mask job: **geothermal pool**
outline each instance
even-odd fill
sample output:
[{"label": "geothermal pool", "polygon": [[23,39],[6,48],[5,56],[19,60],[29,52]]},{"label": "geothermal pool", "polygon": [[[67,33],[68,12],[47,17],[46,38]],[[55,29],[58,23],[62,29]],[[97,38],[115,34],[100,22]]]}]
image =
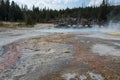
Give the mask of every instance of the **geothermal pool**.
[{"label": "geothermal pool", "polygon": [[104,28],[96,28],[92,27],[94,28],[76,28],[78,29],[74,28],[59,28],[49,29],[35,30],[33,31],[38,32],[43,32],[56,33],[66,33],[70,32],[75,33],[96,33],[94,32],[98,33],[111,32],[120,32],[120,29]]},{"label": "geothermal pool", "polygon": [[93,28],[84,28],[80,29],[68,28],[61,29],[57,28],[47,29],[35,29],[37,28],[29,29],[25,29],[11,30],[1,31],[0,34],[0,47],[1,45],[0,52],[0,79],[4,80],[8,79],[15,80],[40,80],[38,79],[47,80],[64,80],[79,79],[77,80],[84,79],[93,79],[100,80],[98,79],[104,80],[106,79],[111,80],[109,79],[119,80],[120,78],[120,48],[120,29],[116,28],[101,28],[95,27]]}]

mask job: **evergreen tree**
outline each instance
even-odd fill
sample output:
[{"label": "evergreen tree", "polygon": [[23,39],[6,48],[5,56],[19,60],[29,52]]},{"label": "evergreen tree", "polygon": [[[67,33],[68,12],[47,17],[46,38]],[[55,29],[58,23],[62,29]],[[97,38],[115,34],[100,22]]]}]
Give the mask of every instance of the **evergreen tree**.
[{"label": "evergreen tree", "polygon": [[12,1],[10,9],[10,20],[13,21],[15,20],[15,5],[14,1]]},{"label": "evergreen tree", "polygon": [[5,8],[5,4],[4,0],[1,0],[1,5],[0,10],[1,20],[5,21],[5,17],[6,19],[5,15],[6,13]]},{"label": "evergreen tree", "polygon": [[[9,0],[0,0],[0,20],[3,21],[24,21],[28,24],[33,24],[37,22],[50,22],[56,20],[60,21],[61,20],[68,19],[66,18],[77,19],[84,18],[88,20],[90,19],[95,20],[104,21],[106,22],[108,20],[108,16],[110,20],[112,18],[119,20],[120,16],[119,13],[120,15],[120,6],[110,6],[108,2],[108,0],[103,0],[102,4],[98,7],[82,7],[70,9],[69,8],[62,10],[54,10],[43,8],[45,9],[39,9],[39,7],[37,7],[33,6],[32,10],[30,10],[25,6],[20,8],[19,5],[18,5],[13,1],[12,0],[11,5]],[[115,16],[116,14],[116,18]]]},{"label": "evergreen tree", "polygon": [[6,21],[9,21],[10,19],[10,4],[9,0],[7,0],[6,2],[5,9],[6,7],[5,11]]},{"label": "evergreen tree", "polygon": [[107,21],[107,17],[109,13],[108,7],[108,3],[107,0],[103,0],[103,1],[100,7],[100,11],[99,14],[100,12],[99,16],[99,20],[102,21]]}]

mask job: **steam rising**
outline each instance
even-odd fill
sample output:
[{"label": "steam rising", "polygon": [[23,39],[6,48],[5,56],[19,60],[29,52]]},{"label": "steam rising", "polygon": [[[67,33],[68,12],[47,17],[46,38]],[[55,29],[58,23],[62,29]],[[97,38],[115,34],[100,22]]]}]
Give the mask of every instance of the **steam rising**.
[{"label": "steam rising", "polygon": [[100,27],[97,25],[96,25],[91,29],[97,30],[101,32],[120,32],[120,22],[115,23],[115,22],[110,21],[109,23],[105,25]]},{"label": "steam rising", "polygon": [[[82,33],[80,32],[84,33],[85,32],[89,33],[96,32],[94,33],[108,32],[120,32],[120,22],[116,23],[113,23],[112,21],[107,24],[102,26],[96,25],[91,25],[94,27],[90,28],[83,28],[83,26],[78,27],[78,25],[75,29],[74,27],[69,28],[65,28],[61,27],[63,28],[57,28],[47,29],[37,30],[33,30],[36,32],[44,32],[57,33],[62,33],[73,32],[77,33],[75,32],[79,33],[78,32]],[[81,27],[82,27],[82,28],[81,29]]]}]

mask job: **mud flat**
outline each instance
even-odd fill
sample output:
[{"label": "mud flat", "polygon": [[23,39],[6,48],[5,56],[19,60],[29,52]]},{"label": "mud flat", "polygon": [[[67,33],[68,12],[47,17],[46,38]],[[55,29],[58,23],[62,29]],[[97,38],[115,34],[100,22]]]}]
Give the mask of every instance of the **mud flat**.
[{"label": "mud flat", "polygon": [[49,33],[48,30],[43,32],[40,29],[40,33],[37,29],[34,28],[34,30],[29,29],[15,30],[11,30],[3,32],[0,32],[0,42],[1,40],[0,46],[1,44],[0,53],[0,79],[3,80],[120,80],[120,44],[120,36],[115,36],[105,33],[99,33],[93,32],[95,33],[89,32],[75,32],[77,31],[71,32],[59,32]]}]

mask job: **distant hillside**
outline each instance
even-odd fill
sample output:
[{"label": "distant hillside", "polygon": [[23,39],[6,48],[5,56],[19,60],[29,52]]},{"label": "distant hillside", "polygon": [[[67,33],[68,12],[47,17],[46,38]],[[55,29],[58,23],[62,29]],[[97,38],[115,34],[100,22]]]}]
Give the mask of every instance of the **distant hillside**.
[{"label": "distant hillside", "polygon": [[22,8],[17,4],[13,1],[12,0],[11,4],[9,0],[3,1],[5,0],[1,0],[0,3],[0,20],[3,21],[18,21],[25,22],[27,24],[35,24],[37,22],[46,23],[50,22],[54,23],[52,22],[63,20],[61,21],[66,21],[66,19],[76,19],[76,21],[80,21],[78,20],[83,19],[90,20],[98,22],[96,23],[106,22],[110,20],[120,20],[120,5],[114,6],[116,5],[111,5],[105,0],[103,0],[102,4],[98,7],[82,7],[70,9],[68,8],[64,10],[55,10],[49,9],[43,8],[45,9],[39,9],[39,7],[35,7],[33,6],[32,10],[28,9],[27,5],[22,7]]}]

